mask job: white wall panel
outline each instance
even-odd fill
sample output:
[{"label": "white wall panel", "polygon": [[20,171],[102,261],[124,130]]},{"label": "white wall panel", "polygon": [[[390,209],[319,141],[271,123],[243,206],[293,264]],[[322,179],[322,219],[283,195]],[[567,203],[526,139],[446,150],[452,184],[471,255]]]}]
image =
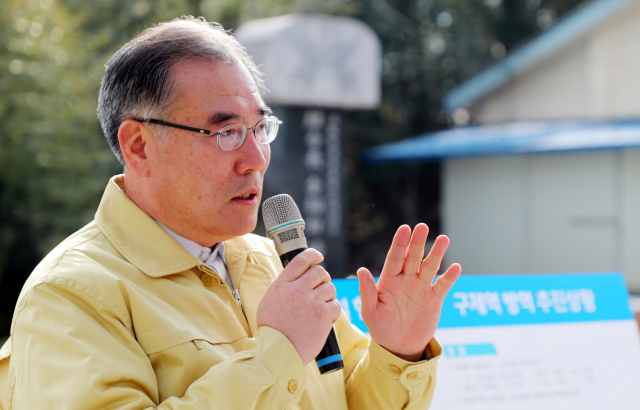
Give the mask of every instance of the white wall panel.
[{"label": "white wall panel", "polygon": [[447,263],[460,262],[465,273],[517,273],[523,271],[524,254],[523,254],[522,233],[525,229],[524,211],[527,209],[524,200],[526,196],[525,188],[522,183],[525,166],[520,156],[502,156],[447,160],[444,165],[443,202],[444,211],[443,220],[443,233],[450,237],[451,243],[447,256]]},{"label": "white wall panel", "polygon": [[464,273],[545,273],[623,271],[631,291],[640,292],[640,149],[630,149],[549,154],[497,156],[449,159],[445,161],[443,171],[443,232],[451,238],[451,245],[447,257],[447,263],[461,262]]}]

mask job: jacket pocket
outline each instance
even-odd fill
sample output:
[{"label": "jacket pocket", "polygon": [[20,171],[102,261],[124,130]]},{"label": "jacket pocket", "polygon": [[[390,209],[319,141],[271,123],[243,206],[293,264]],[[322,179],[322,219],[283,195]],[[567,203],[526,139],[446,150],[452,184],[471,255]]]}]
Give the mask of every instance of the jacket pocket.
[{"label": "jacket pocket", "polygon": [[139,335],[137,340],[147,354],[156,377],[160,402],[171,396],[182,397],[190,385],[205,374],[213,367],[228,359],[236,353],[246,349],[247,335],[242,325],[235,320],[230,320],[207,329],[199,329],[187,326],[171,325]]},{"label": "jacket pocket", "polygon": [[137,334],[137,340],[147,355],[151,355],[181,344],[197,340],[206,341],[212,345],[233,343],[243,338],[247,338],[247,334],[241,324],[234,319],[226,321],[205,329],[199,328],[186,324],[173,324],[141,334]]}]

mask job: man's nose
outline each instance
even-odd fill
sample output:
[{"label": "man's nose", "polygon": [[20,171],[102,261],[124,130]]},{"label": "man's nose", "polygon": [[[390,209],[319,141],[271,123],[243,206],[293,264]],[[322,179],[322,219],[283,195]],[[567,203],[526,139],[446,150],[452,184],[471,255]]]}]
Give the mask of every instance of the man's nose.
[{"label": "man's nose", "polygon": [[236,171],[241,174],[248,173],[246,172],[264,171],[268,163],[268,154],[270,149],[269,144],[259,144],[257,141],[254,128],[249,128],[242,146],[237,149],[239,156],[238,160],[236,163]]}]

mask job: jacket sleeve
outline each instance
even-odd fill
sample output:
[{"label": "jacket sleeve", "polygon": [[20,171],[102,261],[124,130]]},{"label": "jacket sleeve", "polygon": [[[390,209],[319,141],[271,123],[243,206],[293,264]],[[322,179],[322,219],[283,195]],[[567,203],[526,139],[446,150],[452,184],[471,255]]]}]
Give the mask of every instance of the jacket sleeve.
[{"label": "jacket sleeve", "polygon": [[208,409],[283,409],[299,401],[307,379],[307,374],[297,353],[285,336],[271,328],[263,327],[249,341],[245,350],[212,367],[189,387],[183,397],[171,397],[160,403],[157,383],[154,371],[145,353],[137,342],[132,329],[128,329],[113,308],[99,295],[79,285],[54,283],[42,283],[34,287],[16,314],[12,331],[11,373],[14,380],[11,396],[11,410],[64,409],[75,410],[110,409],[128,410],[139,409],[185,410]]},{"label": "jacket sleeve", "polygon": [[369,341],[365,335],[351,324],[344,313],[335,325],[345,364],[345,373],[346,393],[349,410],[375,409],[384,410],[423,410],[428,408],[433,396],[436,379],[437,361],[441,354],[441,349],[435,338],[431,340],[428,347],[434,358],[414,363],[405,361],[389,352],[374,341]]}]

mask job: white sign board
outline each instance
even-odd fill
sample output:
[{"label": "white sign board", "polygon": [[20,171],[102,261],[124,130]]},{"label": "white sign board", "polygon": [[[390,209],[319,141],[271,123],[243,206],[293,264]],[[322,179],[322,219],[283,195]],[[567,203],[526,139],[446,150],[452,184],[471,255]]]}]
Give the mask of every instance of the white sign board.
[{"label": "white sign board", "polygon": [[[443,347],[443,356],[439,359],[436,388],[431,410],[517,410],[562,409],[599,410],[606,408],[621,410],[640,408],[640,341],[638,326],[629,307],[628,293],[621,273],[605,274],[521,275],[470,275],[461,277],[445,300],[441,321],[435,337]],[[354,285],[345,283],[337,286],[340,303],[348,308],[354,324],[363,326],[359,316],[359,296],[346,290]]]}]

